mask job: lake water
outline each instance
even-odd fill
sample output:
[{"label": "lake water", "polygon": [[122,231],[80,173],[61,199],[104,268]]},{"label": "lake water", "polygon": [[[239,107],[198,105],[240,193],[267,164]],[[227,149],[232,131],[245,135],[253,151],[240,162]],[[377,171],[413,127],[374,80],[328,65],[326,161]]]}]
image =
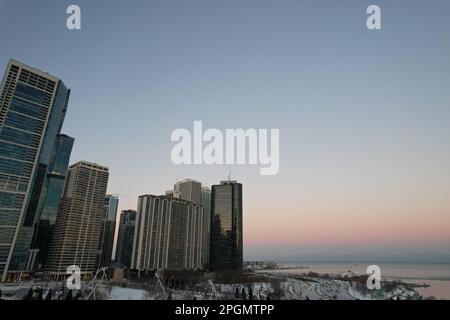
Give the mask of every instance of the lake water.
[{"label": "lake water", "polygon": [[[445,299],[450,300],[450,264],[444,263],[360,263],[356,264],[350,263],[328,263],[284,262],[280,262],[279,267],[291,267],[294,269],[282,270],[278,272],[305,273],[312,272],[334,274],[342,274],[350,271],[361,274],[365,274],[368,266],[374,264],[378,265],[381,268],[382,278],[386,280],[402,280],[400,281],[420,284],[425,283],[431,286],[427,288],[415,288],[425,297],[434,296],[439,299]],[[299,266],[309,267],[306,269],[295,269]]]}]

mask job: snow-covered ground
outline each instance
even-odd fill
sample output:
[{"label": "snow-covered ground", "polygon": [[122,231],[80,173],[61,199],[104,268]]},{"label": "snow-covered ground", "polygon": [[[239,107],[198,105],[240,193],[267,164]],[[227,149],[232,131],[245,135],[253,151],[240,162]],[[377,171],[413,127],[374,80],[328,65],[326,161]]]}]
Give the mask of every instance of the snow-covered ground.
[{"label": "snow-covered ground", "polygon": [[154,300],[154,295],[150,294],[150,292],[145,290],[140,289],[126,288],[114,286],[107,286],[103,285],[98,287],[96,292],[102,299],[107,300]]},{"label": "snow-covered ground", "polygon": [[[393,289],[382,288],[381,290],[371,291],[358,289],[358,285],[351,280],[329,279],[324,279],[320,277],[297,277],[286,275],[266,273],[263,281],[256,282],[227,284],[214,283],[214,288],[206,281],[196,284],[194,291],[166,289],[164,293],[161,288],[150,286],[143,288],[121,287],[104,282],[97,287],[95,294],[95,299],[114,300],[154,300],[167,298],[175,300],[185,299],[190,300],[195,299],[199,300],[222,299],[244,299],[263,300],[267,299],[298,300],[351,300],[402,299],[417,299],[421,297],[417,292],[403,285],[389,286]],[[32,286],[44,288],[44,297],[51,287],[56,298],[61,287],[60,283],[49,282],[51,283],[29,283],[0,285],[4,298],[20,300],[24,298]],[[94,298],[93,294],[89,297]]]}]

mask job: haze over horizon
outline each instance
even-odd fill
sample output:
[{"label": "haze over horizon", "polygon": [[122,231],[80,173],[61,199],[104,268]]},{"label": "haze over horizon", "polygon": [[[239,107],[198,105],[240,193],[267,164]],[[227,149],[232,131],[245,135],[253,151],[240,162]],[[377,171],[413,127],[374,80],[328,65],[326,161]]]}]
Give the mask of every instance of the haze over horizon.
[{"label": "haze over horizon", "polygon": [[[135,1],[131,3],[104,1],[75,1],[82,9],[82,31],[67,31],[65,9],[72,1],[51,1],[43,7],[37,2],[0,0],[0,70],[4,71],[9,59],[13,58],[61,78],[72,91],[63,132],[76,138],[70,162],[86,160],[110,167],[109,193],[120,194],[119,210],[135,209],[140,194],[164,194],[178,179],[193,178],[208,186],[219,183],[232,171],[232,178],[244,184],[244,259],[315,260],[382,260],[450,262],[450,51],[448,14],[450,1],[436,0],[431,7],[426,1],[375,1],[382,9],[382,31],[369,31],[366,27],[366,7],[374,1],[287,1],[263,0],[210,2],[205,0],[181,1]],[[171,161],[171,132],[180,127],[192,131],[194,120],[202,120],[205,128],[244,128],[280,128],[280,173],[275,176],[259,176],[259,166],[174,166]]]}]

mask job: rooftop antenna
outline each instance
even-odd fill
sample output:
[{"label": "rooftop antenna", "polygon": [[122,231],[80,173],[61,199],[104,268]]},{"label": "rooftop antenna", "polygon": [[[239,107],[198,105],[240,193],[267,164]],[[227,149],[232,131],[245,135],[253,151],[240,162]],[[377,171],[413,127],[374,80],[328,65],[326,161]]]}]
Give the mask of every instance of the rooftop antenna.
[{"label": "rooftop antenna", "polygon": [[228,176],[228,181],[231,181],[231,176],[232,172],[230,169]]}]

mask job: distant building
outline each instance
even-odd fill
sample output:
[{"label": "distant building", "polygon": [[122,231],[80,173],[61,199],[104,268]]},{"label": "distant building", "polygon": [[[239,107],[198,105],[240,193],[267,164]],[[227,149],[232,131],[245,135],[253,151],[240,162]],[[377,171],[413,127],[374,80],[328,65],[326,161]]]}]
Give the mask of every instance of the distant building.
[{"label": "distant building", "polygon": [[204,219],[204,233],[203,237],[204,267],[205,271],[209,269],[210,241],[211,208],[211,191],[209,187],[202,186],[201,182],[191,179],[185,179],[185,180],[177,182],[174,187],[173,196],[190,201],[194,203],[199,204],[204,207],[205,218]]},{"label": "distant building", "polygon": [[105,213],[102,225],[102,230],[99,251],[99,266],[109,266],[112,260],[112,256],[116,223],[116,218],[119,200],[117,196],[111,195],[107,195],[105,199]]},{"label": "distant building", "polygon": [[89,276],[97,270],[98,251],[105,209],[105,199],[109,174],[107,167],[84,161],[80,161],[69,167],[62,198],[49,251],[46,268],[54,278],[65,276],[67,267],[71,265],[76,265],[80,267],[82,275]]},{"label": "distant building", "polygon": [[131,267],[131,258],[133,249],[134,231],[135,233],[136,214],[137,214],[135,210],[125,210],[121,212],[118,235],[116,254],[116,262],[120,263],[129,268]]},{"label": "distant building", "polygon": [[166,196],[143,195],[139,197],[135,231],[134,236],[131,269],[145,270],[164,269],[171,270],[204,269],[204,239],[205,217],[204,208],[200,205],[187,200]]},{"label": "distant building", "polygon": [[175,183],[174,187],[174,191],[179,192],[180,194],[181,199],[183,199],[191,201],[197,204],[201,204],[201,183],[195,180],[190,179],[186,179],[182,181],[180,181]]},{"label": "distant building", "polygon": [[12,275],[31,269],[35,260],[37,251],[30,249],[35,229],[39,221],[37,208],[48,176],[48,169],[52,164],[52,155],[56,146],[57,137],[61,132],[69,98],[70,91],[61,80],[45,72],[36,69],[14,60],[10,60],[0,86],[0,276],[2,281],[6,280],[8,274]]},{"label": "distant building", "polygon": [[212,214],[210,252],[210,268],[213,271],[230,270],[237,270],[242,269],[243,263],[243,223],[242,218],[243,214],[242,197],[242,184],[232,181],[222,181],[220,185],[213,185],[211,197],[211,210]]},{"label": "distant building", "polygon": [[201,204],[204,208],[205,214],[205,225],[204,232],[205,232],[203,237],[204,241],[204,255],[205,269],[209,271],[210,257],[210,240],[211,234],[210,236],[211,224],[211,189],[205,186],[201,186]]},{"label": "distant building", "polygon": [[181,198],[181,193],[177,191],[173,190],[167,190],[165,193],[166,196],[168,196],[176,198]]}]

